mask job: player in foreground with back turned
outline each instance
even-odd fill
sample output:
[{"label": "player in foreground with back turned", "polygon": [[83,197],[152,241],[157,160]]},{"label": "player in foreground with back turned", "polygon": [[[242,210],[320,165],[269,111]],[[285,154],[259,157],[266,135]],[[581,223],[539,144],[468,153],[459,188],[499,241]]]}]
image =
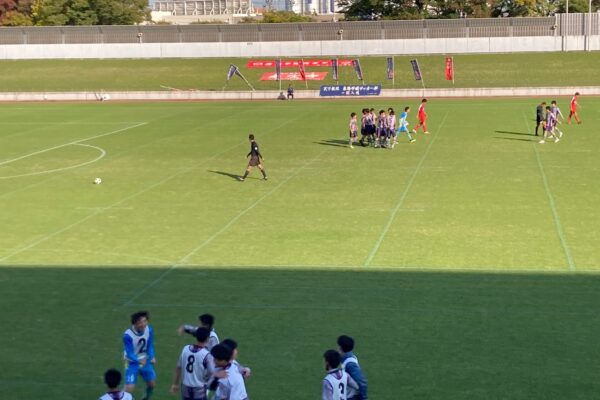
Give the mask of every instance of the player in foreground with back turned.
[{"label": "player in foreground with back turned", "polygon": [[153,329],[148,323],[149,315],[147,311],[135,312],[131,317],[132,326],[126,330],[123,336],[124,350],[124,356],[126,363],[126,374],[125,391],[132,393],[135,388],[138,374],[141,374],[147,385],[145,395],[142,400],[149,400],[153,393],[155,387],[156,373],[153,367],[155,361],[154,340]]},{"label": "player in foreground with back turned", "polygon": [[209,381],[213,373],[214,367],[214,362],[210,353],[206,346],[211,332],[207,328],[201,327],[195,331],[196,344],[186,345],[183,349],[178,360],[174,376],[173,383],[170,390],[171,394],[176,394],[181,387],[181,394],[182,400],[206,400]]},{"label": "player in foreground with back turned", "polygon": [[367,388],[367,381],[361,369],[357,357],[353,354],[354,344],[354,339],[346,335],[340,335],[337,340],[338,348],[341,358],[342,369],[358,384],[358,391],[351,387],[348,388],[347,393],[347,400],[368,400]]},{"label": "player in foreground with back turned", "polygon": [[114,369],[110,369],[105,372],[104,377],[104,381],[108,389],[106,393],[99,398],[99,400],[133,400],[132,394],[122,391],[118,388],[121,382],[122,376],[118,370]]},{"label": "player in foreground with back turned", "polygon": [[341,356],[336,350],[327,350],[323,355],[325,362],[325,369],[327,372],[322,384],[322,400],[348,400],[347,396],[348,388],[358,389],[358,385],[341,367]]},{"label": "player in foreground with back turned", "polygon": [[267,180],[267,176],[262,163],[264,159],[259,150],[259,146],[255,140],[253,133],[249,135],[250,147],[250,151],[246,157],[250,157],[249,163],[243,176],[238,178],[240,181],[244,181],[254,166],[258,167],[261,172],[263,176],[263,180]]}]

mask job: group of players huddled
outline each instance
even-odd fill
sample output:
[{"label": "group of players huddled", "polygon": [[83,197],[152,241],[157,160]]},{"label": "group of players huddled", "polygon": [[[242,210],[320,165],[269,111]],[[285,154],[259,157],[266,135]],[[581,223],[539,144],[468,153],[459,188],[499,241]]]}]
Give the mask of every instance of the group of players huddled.
[{"label": "group of players huddled", "polygon": [[[564,118],[560,109],[557,104],[556,100],[553,100],[549,106],[543,100],[536,108],[536,121],[535,136],[538,136],[538,131],[541,126],[544,134],[539,142],[541,144],[545,143],[547,139],[553,138],[555,143],[559,142],[562,137],[563,133],[557,126]],[[572,98],[570,104],[570,113],[566,120],[569,125],[573,116],[577,123],[581,125],[581,121],[577,112],[578,101],[579,92],[576,92]]]},{"label": "group of players huddled", "polygon": [[[360,124],[360,132],[361,136],[358,140],[358,122],[356,113],[351,113],[349,125],[349,145],[352,149],[357,142],[363,147],[368,146],[378,148],[386,148],[393,149],[398,142],[398,136],[406,134],[410,144],[416,141],[408,127],[408,114],[410,111],[410,107],[406,106],[400,115],[398,121],[394,109],[390,107],[387,111],[382,108],[377,114],[374,108],[363,108]],[[425,106],[428,100],[423,98],[418,109],[418,118],[419,122],[411,132],[416,134],[421,127],[425,134],[429,134],[426,123],[427,115],[425,111]]]},{"label": "group of players huddled", "polygon": [[[238,351],[236,342],[232,339],[225,339],[221,343],[214,329],[214,316],[202,313],[199,317],[200,326],[183,325],[177,329],[179,334],[188,333],[195,338],[194,343],[184,346],[177,361],[170,392],[174,395],[180,392],[182,400],[249,400],[244,381],[251,375],[251,370],[237,361]],[[142,400],[150,400],[154,392],[156,381],[154,339],[154,331],[149,322],[149,315],[147,311],[140,311],[131,315],[131,327],[126,330],[123,337],[125,368],[125,384],[123,389],[120,388],[122,376],[118,369],[110,369],[105,372],[104,379],[108,390],[98,400],[132,400],[138,375],[142,376],[146,384],[145,394]],[[322,400],[367,400],[367,383],[356,357],[353,353],[354,341],[350,336],[342,335],[337,340],[338,350],[327,350],[323,356],[327,373],[323,381]]]}]

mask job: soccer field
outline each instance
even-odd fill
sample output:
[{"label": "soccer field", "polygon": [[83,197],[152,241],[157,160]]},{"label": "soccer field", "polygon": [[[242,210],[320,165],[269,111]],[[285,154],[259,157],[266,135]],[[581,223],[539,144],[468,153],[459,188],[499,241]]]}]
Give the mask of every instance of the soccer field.
[{"label": "soccer field", "polygon": [[[208,311],[216,316],[220,338],[233,337],[240,343],[240,359],[254,371],[247,385],[252,400],[319,398],[323,351],[334,346],[337,335],[347,333],[357,340],[356,352],[369,381],[371,399],[588,399],[597,397],[597,349],[600,255],[598,248],[600,219],[598,207],[600,99],[581,97],[582,125],[559,125],[565,134],[559,143],[538,144],[534,132],[536,99],[430,100],[427,107],[430,135],[417,134],[415,144],[402,137],[396,149],[347,148],[348,115],[363,108],[412,107],[411,127],[414,123],[418,99],[268,102],[9,104],[0,108],[0,193],[3,229],[0,233],[0,316],[2,344],[0,398],[82,399],[98,397],[103,390],[101,375],[107,368],[121,365],[121,335],[132,312],[148,308],[156,333],[158,385],[154,399],[165,399],[180,348],[188,340],[175,335],[176,326]],[[256,169],[244,183],[235,180],[245,167],[249,132],[256,134],[270,179],[262,182]],[[560,107],[568,113],[568,98],[558,98]]]}]

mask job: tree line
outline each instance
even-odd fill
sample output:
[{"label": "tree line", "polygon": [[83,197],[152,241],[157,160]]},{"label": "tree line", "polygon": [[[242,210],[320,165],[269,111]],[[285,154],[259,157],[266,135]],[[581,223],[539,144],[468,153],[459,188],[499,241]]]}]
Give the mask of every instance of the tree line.
[{"label": "tree line", "polygon": [[[566,0],[336,0],[346,20],[377,20],[384,19],[397,20],[472,18],[543,16],[549,16],[566,11]],[[147,0],[0,0],[0,26],[50,26],[81,25],[132,25],[151,20]],[[297,15],[291,12],[271,10],[264,14],[260,22],[267,23],[296,22],[308,22],[312,20],[310,16]],[[588,0],[569,0],[569,13],[588,13]],[[592,9],[596,12],[600,7],[600,0],[592,0]],[[246,18],[241,22],[249,23],[258,21],[251,18]]]},{"label": "tree line", "polygon": [[54,26],[77,25],[130,25],[140,23],[150,19],[150,13],[147,0],[0,0],[0,26]]}]

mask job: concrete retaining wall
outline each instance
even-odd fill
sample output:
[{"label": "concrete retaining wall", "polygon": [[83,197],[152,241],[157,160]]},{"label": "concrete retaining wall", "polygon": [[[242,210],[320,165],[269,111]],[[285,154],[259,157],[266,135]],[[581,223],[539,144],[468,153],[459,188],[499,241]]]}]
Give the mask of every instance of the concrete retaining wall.
[{"label": "concrete retaining wall", "polygon": [[[587,46],[585,36],[570,36],[567,41],[559,36],[537,37],[448,38],[381,40],[279,42],[211,43],[86,44],[0,45],[0,60],[37,59],[88,59],[151,58],[191,58],[238,57],[242,58],[259,57],[333,56],[407,54],[457,54],[480,53],[542,52],[569,50],[585,50]],[[591,36],[589,42],[589,50],[600,50],[600,36]]]},{"label": "concrete retaining wall", "polygon": [[[411,98],[434,97],[458,98],[481,97],[515,97],[522,96],[531,97],[568,96],[577,91],[585,95],[600,95],[600,87],[544,87],[540,88],[489,88],[437,89],[383,89],[381,95],[369,98]],[[271,100],[275,101],[280,92],[276,91],[227,91],[223,92],[209,91],[166,91],[138,92],[105,92],[109,101],[149,101],[153,100],[162,101],[219,100]],[[98,93],[88,92],[0,92],[0,102],[33,101],[100,101],[102,96]],[[312,90],[308,91],[296,90],[296,99],[315,99],[320,98],[318,91]],[[355,96],[342,98],[351,98]]]}]

